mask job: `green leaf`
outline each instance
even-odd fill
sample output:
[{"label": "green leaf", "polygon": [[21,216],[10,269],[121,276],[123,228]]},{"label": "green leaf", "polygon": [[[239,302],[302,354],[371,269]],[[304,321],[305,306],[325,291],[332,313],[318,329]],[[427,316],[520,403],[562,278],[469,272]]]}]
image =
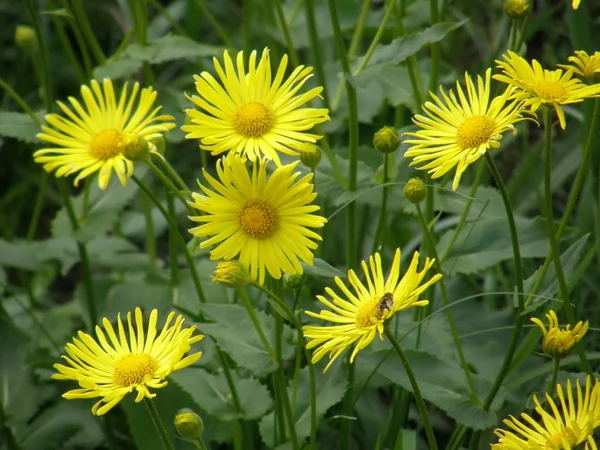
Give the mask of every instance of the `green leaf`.
[{"label": "green leaf", "polygon": [[[207,316],[213,319],[216,323],[197,323],[198,330],[203,333],[209,334],[217,340],[222,349],[230,355],[232,359],[242,366],[250,370],[257,375],[265,375],[277,369],[279,363],[273,359],[264,348],[261,340],[245,309],[237,305],[213,304],[201,304],[201,309]],[[274,332],[274,319],[260,310],[256,310],[263,331],[271,347],[275,349]],[[289,327],[284,326],[282,341],[282,360],[291,358],[295,352],[292,344],[295,335]]]},{"label": "green leaf", "polygon": [[109,60],[103,65],[96,67],[93,73],[95,79],[101,79],[106,78],[115,79],[127,77],[136,73],[142,68],[143,62],[144,61],[131,59],[120,59],[116,60]]},{"label": "green leaf", "polygon": [[[555,294],[558,290],[558,282],[554,265],[555,264],[551,263],[536,294],[537,296],[531,304],[525,308],[522,314],[528,314],[547,303]],[[560,257],[565,277],[568,282],[581,258],[581,255],[585,247],[589,234],[585,234],[568,248]],[[541,265],[524,283],[524,291],[526,295],[531,292],[534,285],[539,275],[541,269]]]},{"label": "green leaf", "polygon": [[[385,66],[396,65],[415,54],[422,48],[427,45],[441,41],[447,34],[465,24],[468,20],[464,20],[459,22],[445,22],[436,24],[422,31],[395,39],[388,44],[378,44],[368,64],[359,74],[350,77],[350,81],[358,87],[365,86],[369,81],[378,76],[380,72]],[[362,57],[357,60],[362,60]]]},{"label": "green leaf", "polygon": [[[497,189],[486,186],[479,186],[478,188],[467,217],[471,218],[484,217],[506,217],[505,209],[500,195]],[[439,188],[434,190],[435,202],[436,208],[445,212],[460,215],[464,210],[466,204],[469,199],[470,186],[463,186],[459,185],[457,191]]]},{"label": "green leaf", "polygon": [[42,268],[34,247],[25,242],[18,241],[16,242],[8,242],[0,238],[0,266],[12,267],[26,270],[37,271]]},{"label": "green leaf", "polygon": [[[464,373],[460,366],[445,361],[432,354],[416,350],[404,350],[404,351],[417,380],[424,399],[437,406],[458,422],[474,429],[484,429],[497,424],[497,417],[493,411],[484,411],[481,406],[475,403],[467,386]],[[373,370],[383,358],[384,360],[376,372],[395,383],[412,392],[412,386],[400,360],[391,349],[367,353],[358,356],[362,359],[358,362]],[[472,378],[479,397],[484,399],[492,385],[491,381],[479,375],[472,374]],[[491,408],[500,405],[503,401],[502,391]]]},{"label": "green leaf", "polygon": [[[462,273],[466,274],[478,272],[492,266],[498,262],[513,259],[512,245],[508,225],[505,217],[495,217],[493,218],[485,218],[465,225],[461,231],[453,247],[444,263],[444,273],[449,274]],[[519,241],[521,258],[546,257],[549,247],[546,231],[546,225],[543,219],[529,219],[521,217],[515,218]],[[443,254],[455,230],[450,230],[442,236],[437,246],[438,254]]]},{"label": "green leaf", "polygon": [[[326,375],[315,369],[316,395],[316,406],[317,424],[330,407],[340,402],[344,394],[346,387],[346,381],[342,374],[341,365],[334,365]],[[292,385],[287,388],[288,394],[294,407],[295,429],[299,440],[303,440],[310,436],[311,411],[310,408],[310,385],[309,370],[306,366],[300,372],[297,390],[295,393]],[[268,447],[273,448],[277,443],[273,442],[274,413],[272,412],[261,419],[259,427],[263,441]]]},{"label": "green leaf", "polygon": [[[40,125],[27,114],[23,113],[0,111],[0,136],[17,139],[24,142],[31,143],[37,143],[39,142],[36,136],[41,130]],[[43,117],[44,113],[38,113],[37,116],[41,118]]]},{"label": "green leaf", "polygon": [[347,274],[345,274],[334,267],[330,265],[325,261],[319,258],[314,258],[312,267],[303,263],[303,268],[305,273],[310,275],[323,277],[327,277],[331,278],[336,277],[345,278]]},{"label": "green leaf", "polygon": [[[236,419],[237,415],[231,396],[231,392],[225,376],[222,372],[217,375],[213,375],[201,368],[188,368],[173,373],[170,378],[184,389],[205,412],[223,421],[232,421]],[[243,420],[257,420],[272,408],[272,399],[268,389],[257,380],[252,378],[240,378],[234,371],[233,376],[242,411]]]},{"label": "green leaf", "polygon": [[73,16],[64,8],[58,8],[60,9],[42,11],[41,10],[40,14],[67,18],[68,19],[73,19]]}]

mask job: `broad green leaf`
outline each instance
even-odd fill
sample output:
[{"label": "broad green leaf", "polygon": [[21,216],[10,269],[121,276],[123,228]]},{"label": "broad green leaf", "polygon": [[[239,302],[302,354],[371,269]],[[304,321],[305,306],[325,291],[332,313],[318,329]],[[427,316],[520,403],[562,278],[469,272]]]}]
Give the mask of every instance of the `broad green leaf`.
[{"label": "broad green leaf", "polygon": [[105,64],[95,68],[93,73],[95,79],[102,79],[106,78],[115,79],[127,77],[136,73],[142,68],[143,61],[134,59],[120,59],[114,60],[110,59]]},{"label": "broad green leaf", "polygon": [[[495,218],[485,218],[465,224],[447,258],[444,262],[444,273],[449,274],[461,273],[468,274],[483,270],[501,261],[512,259],[513,255],[510,233],[506,217],[497,217]],[[521,258],[546,257],[549,247],[546,231],[546,225],[543,219],[529,219],[521,217],[515,218],[519,241]],[[443,254],[455,230],[450,230],[442,236],[437,246],[438,254]]]},{"label": "broad green leaf", "polygon": [[111,287],[106,297],[104,308],[99,311],[99,315],[111,318],[116,318],[118,313],[125,314],[129,311],[133,311],[137,306],[143,306],[147,311],[156,307],[159,311],[159,322],[165,318],[167,313],[171,310],[171,288],[169,281],[157,276],[151,274],[137,273],[131,273],[126,275],[124,281]]},{"label": "broad green leaf", "polygon": [[[471,205],[468,216],[469,218],[486,217],[506,217],[506,213],[504,207],[501,197],[497,189],[486,186],[479,186],[474,199]],[[463,213],[466,204],[469,199],[470,186],[465,186],[459,185],[457,192],[450,189],[439,188],[434,190],[436,209],[441,210],[447,213],[453,213],[459,215]]]},{"label": "broad green leaf", "polygon": [[[329,408],[341,401],[346,388],[346,381],[343,376],[340,365],[336,365],[329,370],[327,374],[324,374],[315,367],[316,396],[316,404],[317,424]],[[309,370],[306,366],[300,372],[297,391],[295,393],[292,385],[288,386],[287,390],[293,407],[295,422],[295,427],[298,439],[303,440],[309,437],[310,433],[311,414],[310,401],[310,385]],[[274,413],[272,412],[261,419],[259,427],[261,435],[264,443],[270,448],[274,448],[277,443],[273,442]]]},{"label": "broad green leaf", "polygon": [[[558,282],[554,264],[551,263],[536,294],[537,296],[531,304],[525,308],[522,314],[528,314],[545,304],[551,299],[558,290]],[[579,239],[568,248],[560,257],[565,277],[568,283],[570,277],[573,273],[578,264],[588,238],[590,234],[586,234]],[[524,283],[524,290],[525,294],[530,293],[539,275],[541,268],[540,266]]]},{"label": "broad green leaf", "polygon": [[319,258],[314,258],[312,267],[303,263],[303,268],[305,273],[310,275],[324,277],[329,277],[331,278],[336,277],[345,278],[347,275],[334,267],[330,265],[325,261]]},{"label": "broad green leaf", "polygon": [[[200,368],[188,368],[173,373],[170,378],[184,389],[205,412],[223,421],[234,421],[237,415],[232,398],[230,389],[224,374],[214,375]],[[255,420],[260,418],[272,408],[272,399],[268,389],[257,380],[252,378],[240,378],[234,371],[233,376],[244,420]]]},{"label": "broad green leaf", "polygon": [[34,249],[34,247],[25,242],[18,241],[16,242],[8,242],[0,238],[0,266],[11,267],[27,270],[36,271],[41,269],[41,265],[38,257]]},{"label": "broad green leaf", "polygon": [[[265,375],[277,369],[278,363],[268,354],[263,345],[258,333],[251,321],[245,308],[237,305],[213,304],[200,304],[200,308],[208,317],[213,319],[216,323],[197,323],[198,330],[215,338],[223,350],[229,354],[234,361],[258,375]],[[259,310],[255,310],[263,331],[272,349],[275,349],[274,330],[274,318]],[[282,342],[282,360],[292,358],[294,351],[293,342],[295,335],[289,327],[284,326]]]},{"label": "broad green leaf", "polygon": [[[493,411],[484,411],[480,405],[476,404],[466,384],[465,376],[460,366],[445,361],[432,354],[416,350],[404,350],[417,380],[419,387],[424,398],[441,409],[458,422],[474,429],[484,429],[495,425],[498,419]],[[358,363],[363,364],[368,368],[375,368],[384,357],[383,363],[377,368],[377,373],[384,376],[394,383],[412,392],[412,386],[399,358],[392,350],[382,350],[360,355]],[[484,398],[492,385],[491,381],[479,375],[472,374],[473,383],[480,398]],[[499,405],[503,402],[502,392],[496,398],[492,408]]]},{"label": "broad green leaf", "polygon": [[[35,135],[41,131],[40,127],[28,114],[15,112],[0,111],[0,136],[14,138],[29,143],[40,143]],[[44,113],[40,113],[36,114],[41,119]]]}]

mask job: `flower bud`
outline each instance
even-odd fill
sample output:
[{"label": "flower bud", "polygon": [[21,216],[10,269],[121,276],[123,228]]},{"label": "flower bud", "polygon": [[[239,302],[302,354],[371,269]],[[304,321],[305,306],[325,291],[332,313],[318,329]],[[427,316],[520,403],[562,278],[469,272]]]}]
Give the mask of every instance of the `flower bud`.
[{"label": "flower bud", "polygon": [[188,408],[183,408],[176,413],[174,421],[175,428],[182,439],[189,442],[196,442],[202,439],[202,434],[204,430],[204,425],[200,416]]},{"label": "flower bud", "polygon": [[404,189],[404,195],[406,199],[412,203],[416,204],[420,203],[425,199],[426,195],[426,188],[421,178],[415,177],[409,180]]},{"label": "flower bud", "polygon": [[125,134],[120,143],[121,151],[124,157],[131,161],[138,162],[147,162],[150,158],[150,147],[145,138],[136,134]]},{"label": "flower bud", "polygon": [[376,132],[374,136],[373,143],[374,147],[379,151],[383,153],[389,153],[393,152],[397,149],[400,144],[400,139],[396,129],[392,127],[386,126]]},{"label": "flower bud", "polygon": [[250,278],[247,269],[238,261],[235,260],[231,261],[223,261],[218,263],[214,273],[211,277],[213,282],[221,284],[227,287],[236,288],[240,288],[248,284]]},{"label": "flower bud", "polygon": [[26,52],[31,53],[35,52],[38,48],[39,44],[38,43],[37,36],[33,28],[26,25],[17,25],[15,32],[15,42],[19,49]]},{"label": "flower bud", "polygon": [[285,287],[292,289],[296,289],[301,286],[302,276],[301,274],[290,274],[286,273],[283,275],[283,279]]},{"label": "flower bud", "polygon": [[505,14],[510,18],[514,20],[522,18],[529,14],[530,6],[530,0],[504,0],[504,6],[503,4]]},{"label": "flower bud", "polygon": [[545,316],[548,320],[548,329],[538,318],[531,318],[531,321],[538,325],[542,331],[543,335],[543,340],[542,344],[544,353],[554,358],[562,358],[568,355],[575,344],[580,341],[587,332],[590,323],[579,321],[571,330],[571,325],[569,324],[562,328],[559,325],[556,313],[552,310]]},{"label": "flower bud", "polygon": [[303,164],[307,167],[314,171],[319,164],[322,158],[322,153],[317,147],[313,147],[314,151],[311,152],[303,151],[300,154],[300,159]]}]

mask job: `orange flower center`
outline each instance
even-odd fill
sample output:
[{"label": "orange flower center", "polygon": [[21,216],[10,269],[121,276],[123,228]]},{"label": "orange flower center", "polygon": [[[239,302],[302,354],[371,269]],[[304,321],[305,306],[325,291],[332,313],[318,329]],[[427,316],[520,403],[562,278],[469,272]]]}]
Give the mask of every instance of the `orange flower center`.
[{"label": "orange flower center", "polygon": [[240,210],[238,214],[238,218],[240,226],[245,233],[256,239],[265,239],[273,235],[277,229],[279,218],[274,207],[263,200],[253,200],[245,203]]},{"label": "orange flower center", "polygon": [[457,134],[457,142],[462,150],[475,149],[488,142],[493,136],[496,125],[495,121],[484,115],[479,115],[468,118],[458,129]]},{"label": "orange flower center", "polygon": [[537,83],[536,87],[537,89],[538,95],[548,102],[552,102],[557,101],[565,95],[566,91],[564,87],[560,83],[553,81],[542,81]]},{"label": "orange flower center", "polygon": [[266,106],[259,102],[251,102],[240,105],[233,120],[233,125],[236,132],[248,138],[254,138],[262,136],[270,131],[275,123],[275,119],[271,110]]},{"label": "orange flower center", "polygon": [[115,129],[106,129],[94,136],[90,143],[90,153],[95,159],[104,161],[114,157],[121,153],[121,142],[123,137],[123,133]]},{"label": "orange flower center", "polygon": [[128,387],[140,384],[146,380],[153,377],[158,365],[155,359],[149,355],[145,354],[135,354],[131,353],[121,358],[115,365],[113,373],[113,384],[120,387]]}]

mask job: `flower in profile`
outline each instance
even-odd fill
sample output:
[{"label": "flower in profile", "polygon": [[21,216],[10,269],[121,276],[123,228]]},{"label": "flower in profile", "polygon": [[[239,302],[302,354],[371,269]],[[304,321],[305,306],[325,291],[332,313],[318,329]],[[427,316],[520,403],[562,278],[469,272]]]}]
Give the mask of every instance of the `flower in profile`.
[{"label": "flower in profile", "polygon": [[328,308],[316,313],[305,311],[309,316],[338,324],[329,326],[303,326],[304,336],[312,340],[306,345],[307,349],[316,348],[312,356],[312,362],[316,363],[329,353],[330,360],[324,371],[324,373],[346,348],[357,342],[351,354],[350,363],[354,360],[357,353],[369,345],[378,332],[381,340],[385,321],[399,311],[415,306],[424,306],[428,304],[428,300],[418,300],[418,296],[430,286],[441,278],[442,274],[437,274],[421,285],[427,272],[436,261],[427,258],[422,270],[418,272],[419,253],[415,252],[406,273],[400,279],[400,266],[401,252],[397,248],[387,280],[384,277],[380,255],[377,253],[369,258],[369,265],[363,260],[361,264],[366,278],[366,287],[359,279],[353,270],[348,270],[348,280],[354,291],[350,290],[339,277],[335,277],[335,282],[345,297],[340,296],[332,288],[326,287],[326,293],[331,297],[331,301],[320,295],[316,298]]},{"label": "flower in profile", "polygon": [[456,191],[462,175],[468,166],[478,160],[490,148],[499,148],[503,133],[509,130],[516,134],[514,124],[525,119],[520,116],[522,109],[521,103],[508,101],[513,89],[506,90],[504,94],[496,97],[490,103],[490,84],[491,70],[487,69],[484,80],[478,75],[476,86],[469,74],[465,74],[467,97],[458,82],[456,83],[458,99],[452,90],[447,94],[440,88],[441,98],[432,93],[431,96],[435,104],[427,101],[424,106],[425,115],[416,114],[412,121],[421,129],[413,133],[404,133],[412,138],[404,142],[412,145],[404,156],[413,159],[410,166],[426,163],[417,169],[429,171],[434,179],[442,176],[456,166],[456,170],[452,187]]},{"label": "flower in profile", "polygon": [[573,64],[565,65],[557,65],[566,70],[570,70],[577,75],[586,78],[592,83],[600,72],[600,52],[596,51],[591,57],[586,51],[579,50],[581,51],[575,51],[575,56],[570,56],[567,60]]},{"label": "flower in profile", "polygon": [[525,102],[525,106],[530,108],[532,114],[542,105],[555,108],[562,130],[566,127],[565,117],[561,105],[576,103],[580,102],[587,98],[600,96],[600,85],[586,85],[576,78],[572,78],[574,71],[559,69],[552,71],[543,68],[538,61],[534,59],[531,64],[514,52],[508,51],[508,55],[503,55],[504,61],[495,60],[503,74],[496,75],[492,78],[517,88],[512,95],[515,100]]},{"label": "flower in profile", "polygon": [[149,141],[174,128],[173,117],[166,115],[158,116],[161,106],[152,109],[157,96],[157,92],[150,88],[142,89],[137,107],[133,108],[140,86],[136,82],[129,96],[127,83],[123,88],[117,103],[112,81],[105,77],[101,85],[95,80],[91,80],[91,88],[84,85],[81,90],[85,108],[74,97],[68,97],[73,110],[60,101],[56,102],[66,117],[56,114],[48,114],[45,119],[49,126],[43,125],[42,132],[36,137],[55,146],[41,149],[34,153],[35,162],[44,164],[44,169],[49,172],[56,170],[55,175],[60,177],[78,173],[73,183],[77,186],[80,180],[99,171],[99,185],[102,190],[108,186],[113,169],[116,173],[122,185],[126,185],[127,177],[133,174],[134,164],[125,158],[122,152],[123,145],[131,135],[137,135]]},{"label": "flower in profile", "polygon": [[530,320],[539,326],[543,334],[543,349],[546,354],[552,357],[559,358],[567,356],[573,346],[581,340],[588,330],[589,325],[588,321],[584,322],[580,321],[571,329],[571,324],[561,329],[556,313],[551,309],[546,316],[548,320],[548,329],[537,317]]},{"label": "flower in profile", "polygon": [[317,197],[311,182],[313,175],[309,174],[298,180],[300,172],[292,173],[300,161],[276,168],[268,178],[266,169],[268,161],[263,159],[254,162],[250,175],[242,158],[236,154],[229,154],[217,162],[218,181],[204,171],[204,178],[214,190],[199,184],[205,195],[193,193],[191,205],[206,214],[190,217],[191,221],[203,223],[189,231],[197,237],[213,236],[199,244],[203,248],[218,244],[211,252],[211,259],[228,261],[239,256],[239,262],[250,271],[250,277],[262,286],[267,271],[276,279],[281,278],[282,273],[300,274],[304,271],[299,260],[312,266],[313,252],[318,246],[315,240],[321,240],[320,236],[308,228],[321,228],[327,219],[313,214],[321,208],[310,203]]},{"label": "flower in profile", "polygon": [[534,394],[533,398],[536,413],[541,417],[541,424],[525,413],[521,414],[522,421],[512,416],[502,422],[511,430],[498,429],[494,432],[499,438],[499,442],[491,445],[492,450],[572,450],[581,444],[585,444],[584,450],[598,450],[593,436],[595,428],[600,425],[600,382],[595,378],[593,387],[588,375],[584,395],[578,381],[576,385],[576,403],[574,399],[570,380],[567,381],[566,396],[560,384],[556,386],[556,391],[560,404],[560,411],[550,395],[545,394],[548,407],[544,409]]},{"label": "flower in profile", "polygon": [[222,261],[218,263],[214,273],[211,277],[212,281],[227,287],[240,288],[249,283],[249,275],[245,266],[238,261],[234,260],[235,261]]},{"label": "flower in profile", "polygon": [[227,51],[224,52],[224,69],[215,57],[214,64],[220,83],[207,71],[195,76],[196,88],[199,96],[187,96],[200,110],[187,110],[187,116],[192,123],[182,127],[187,139],[200,139],[200,147],[214,155],[231,151],[253,161],[263,156],[281,166],[278,152],[294,156],[315,150],[314,143],[322,137],[306,132],[318,124],[329,120],[327,109],[301,108],[307,103],[321,94],[323,87],[314,88],[305,93],[296,94],[311,76],[312,67],[298,66],[284,82],[284,77],[288,61],[287,54],[283,57],[274,78],[272,77],[269,50],[265,49],[257,65],[257,54],[254,50],[250,55],[247,71],[244,62],[244,52],[237,53],[237,71]]},{"label": "flower in profile", "polygon": [[91,408],[94,415],[103,415],[115,406],[127,394],[136,389],[136,402],[142,401],[145,397],[152,398],[156,395],[150,392],[149,388],[158,389],[167,385],[166,377],[172,372],[186,367],[196,362],[201,357],[202,351],[185,356],[193,344],[203,339],[203,335],[192,336],[197,326],[182,328],[184,318],[179,314],[171,327],[175,312],[170,313],[161,331],[157,337],[157,309],[152,310],[146,332],[140,308],[135,308],[135,329],[130,311],[127,315],[128,329],[128,338],[119,314],[117,321],[118,338],[108,318],[103,319],[104,332],[99,325],[95,328],[97,340],[88,334],[80,331],[66,347],[67,356],[63,356],[70,366],[56,363],[54,366],[60,373],[52,375],[54,379],[77,381],[82,389],[71,390],[62,395],[67,399],[75,399],[102,398]]}]

